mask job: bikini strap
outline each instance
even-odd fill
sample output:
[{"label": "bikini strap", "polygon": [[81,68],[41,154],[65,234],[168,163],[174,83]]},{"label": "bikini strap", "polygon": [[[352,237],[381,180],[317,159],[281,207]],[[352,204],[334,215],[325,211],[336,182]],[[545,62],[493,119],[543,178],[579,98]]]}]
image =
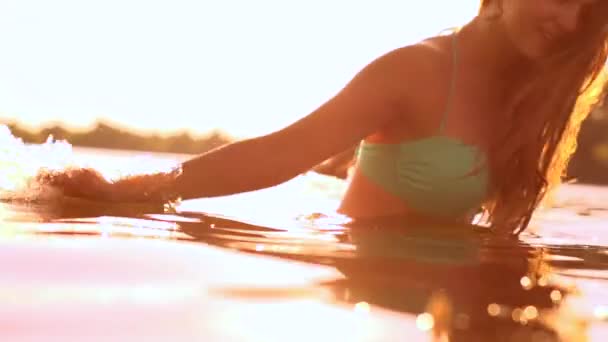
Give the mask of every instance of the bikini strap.
[{"label": "bikini strap", "polygon": [[456,37],[458,31],[454,31],[452,35],[452,73],[451,77],[449,90],[446,102],[446,107],[440,123],[439,132],[443,133],[450,110],[451,105],[456,81],[456,71],[458,58],[457,43]]}]

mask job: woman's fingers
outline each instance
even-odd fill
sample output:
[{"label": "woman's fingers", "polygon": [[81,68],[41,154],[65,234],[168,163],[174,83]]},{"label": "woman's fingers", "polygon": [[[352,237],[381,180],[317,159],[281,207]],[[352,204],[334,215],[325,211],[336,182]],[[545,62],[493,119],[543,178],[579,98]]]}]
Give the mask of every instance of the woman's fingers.
[{"label": "woman's fingers", "polygon": [[36,178],[40,184],[52,186],[61,189],[65,196],[103,199],[107,194],[110,183],[96,170],[88,168],[78,168],[76,169],[69,169],[62,171],[52,171],[40,173]]}]

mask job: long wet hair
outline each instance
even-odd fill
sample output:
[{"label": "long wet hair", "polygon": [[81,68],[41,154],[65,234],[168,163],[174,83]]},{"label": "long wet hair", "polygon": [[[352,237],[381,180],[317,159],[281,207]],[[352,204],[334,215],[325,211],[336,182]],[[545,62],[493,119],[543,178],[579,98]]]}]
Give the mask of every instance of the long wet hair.
[{"label": "long wet hair", "polygon": [[[517,234],[525,230],[536,209],[543,204],[552,190],[563,181],[569,160],[576,149],[577,136],[582,122],[607,93],[606,61],[608,54],[608,1],[601,0],[585,9],[583,13],[582,26],[570,44],[568,50],[552,58],[530,81],[520,92],[503,120],[498,120],[493,128],[493,140],[490,145],[488,164],[490,171],[491,186],[488,199],[483,207],[485,220],[498,231]],[[479,15],[492,6],[500,6],[499,0],[481,0]]]}]

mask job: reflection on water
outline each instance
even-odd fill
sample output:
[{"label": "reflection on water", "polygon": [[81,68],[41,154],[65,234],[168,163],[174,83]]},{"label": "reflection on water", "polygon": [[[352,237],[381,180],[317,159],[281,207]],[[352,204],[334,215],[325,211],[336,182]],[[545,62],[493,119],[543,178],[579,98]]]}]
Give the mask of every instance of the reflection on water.
[{"label": "reflection on water", "polygon": [[[131,208],[131,215],[100,217],[97,207],[88,207],[94,215],[84,215],[84,205],[77,210],[81,218],[55,217],[47,223],[25,229],[31,234],[91,234],[103,237],[133,237],[197,242],[256,255],[268,255],[282,259],[334,267],[341,276],[304,287],[252,287],[237,284],[210,289],[211,294],[230,300],[253,301],[317,298],[338,305],[347,305],[360,314],[368,314],[378,309],[389,310],[411,316],[417,330],[438,341],[574,341],[595,340],[606,333],[608,298],[605,287],[608,276],[608,249],[602,246],[541,244],[537,236],[530,239],[535,242],[497,240],[483,232],[466,232],[440,227],[406,225],[383,227],[333,220],[323,215],[313,215],[293,220],[292,225],[286,229],[196,212],[182,212],[176,215],[154,214],[140,208]],[[258,276],[263,278],[271,276],[262,272]]]},{"label": "reflection on water", "polygon": [[[605,341],[608,334],[608,234],[603,229],[606,209],[589,203],[589,191],[594,191],[595,205],[600,197],[608,199],[608,190],[569,187],[566,199],[536,222],[533,232],[522,235],[519,241],[495,239],[482,229],[425,225],[413,222],[393,221],[354,222],[332,213],[331,208],[343,184],[311,174],[276,189],[238,196],[186,202],[171,216],[160,207],[145,205],[114,205],[57,197],[52,201],[0,204],[0,242],[27,262],[18,268],[6,262],[3,271],[15,278],[0,286],[0,293],[11,294],[8,310],[0,309],[0,325],[10,308],[31,305],[61,306],[76,303],[112,303],[127,311],[125,302],[159,306],[159,315],[172,300],[192,304],[187,311],[175,311],[175,316],[188,321],[189,327],[205,327],[205,336],[240,341],[252,340],[268,341],[291,335],[296,340],[390,340],[398,339],[446,341]],[[0,169],[9,170],[2,181],[22,184],[31,170],[20,174],[22,167],[6,158]],[[54,278],[42,277],[36,256],[63,269]],[[216,324],[203,323],[198,318],[203,296],[206,314],[213,313]],[[159,329],[171,325],[148,310],[147,319]],[[199,289],[191,284],[201,272],[207,277]],[[25,252],[20,243],[31,240],[36,247]],[[112,166],[123,156],[105,155]],[[163,166],[179,157],[162,156]],[[158,242],[158,251],[140,242]],[[274,268],[259,260],[281,261]],[[52,284],[31,282],[39,276]],[[215,254],[208,247],[230,252]],[[309,214],[322,207],[323,214]],[[61,259],[67,245],[71,252]],[[155,254],[164,247],[169,254]],[[310,276],[319,270],[324,276]],[[92,283],[82,283],[81,275]],[[83,264],[69,262],[81,259]],[[13,313],[13,322],[20,322]],[[10,148],[4,154],[14,153]]]},{"label": "reflection on water", "polygon": [[[309,229],[306,235],[301,229],[294,240],[287,238],[289,231],[271,230],[218,218],[200,216],[201,223],[182,223],[181,229],[199,241],[247,251],[335,266],[345,278],[322,284],[332,290],[334,299],[352,304],[357,310],[368,311],[375,306],[415,315],[418,328],[432,331],[435,336],[448,338],[453,341],[494,341],[502,338],[506,341],[534,341],[581,340],[587,336],[586,324],[606,319],[597,313],[605,310],[603,306],[595,306],[593,313],[575,313],[569,301],[570,296],[581,298],[571,282],[563,280],[560,276],[579,268],[595,274],[595,278],[608,276],[608,249],[603,247],[579,246],[532,245],[521,241],[496,240],[482,234],[455,233],[436,227],[373,228],[355,225],[326,227],[321,224],[315,229]],[[605,293],[594,300],[606,300]]]}]

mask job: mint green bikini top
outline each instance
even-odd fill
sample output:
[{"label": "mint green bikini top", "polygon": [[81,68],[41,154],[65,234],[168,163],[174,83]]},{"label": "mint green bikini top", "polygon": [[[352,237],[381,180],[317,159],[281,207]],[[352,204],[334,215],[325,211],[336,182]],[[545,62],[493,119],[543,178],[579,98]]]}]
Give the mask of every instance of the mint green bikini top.
[{"label": "mint green bikini top", "polygon": [[[488,184],[488,171],[484,164],[484,156],[476,146],[466,144],[455,138],[443,134],[446,119],[449,109],[455,81],[453,74],[446,109],[437,134],[421,139],[394,144],[371,143],[363,141],[360,145],[357,154],[357,168],[371,181],[377,184],[387,191],[403,199],[409,207],[422,214],[436,217],[451,218],[463,218],[478,210],[486,195]],[[453,43],[453,65],[456,65],[456,40],[454,36]]]}]

